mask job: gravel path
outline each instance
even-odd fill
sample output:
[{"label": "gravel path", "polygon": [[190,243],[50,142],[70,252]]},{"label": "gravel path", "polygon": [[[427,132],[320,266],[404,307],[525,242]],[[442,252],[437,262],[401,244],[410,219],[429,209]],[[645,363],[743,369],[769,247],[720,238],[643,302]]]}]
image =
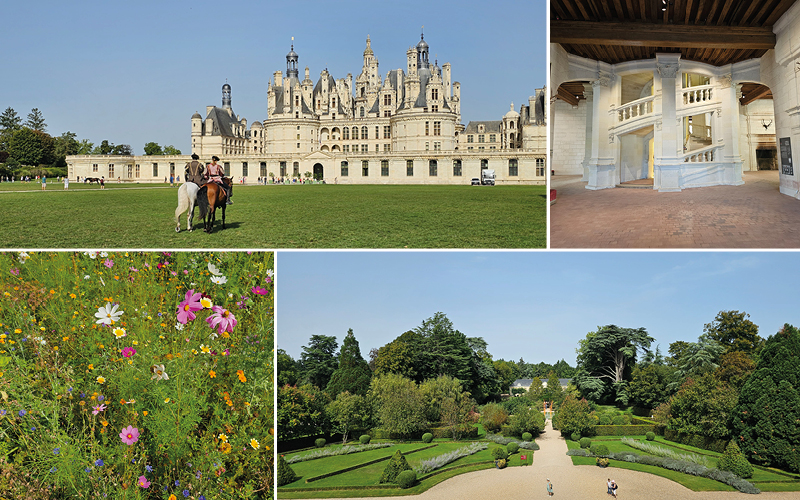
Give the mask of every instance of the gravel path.
[{"label": "gravel path", "polygon": [[548,498],[546,491],[546,479],[550,479],[553,484],[554,498],[582,500],[611,500],[606,491],[606,480],[612,478],[619,484],[618,495],[619,500],[639,499],[656,500],[726,500],[730,499],[743,500],[750,498],[754,500],[797,500],[800,496],[797,492],[766,492],[753,496],[738,492],[694,492],[677,483],[662,477],[639,472],[615,468],[604,469],[594,466],[573,466],[570,457],[566,455],[567,445],[558,432],[553,431],[548,420],[545,432],[536,440],[542,449],[535,452],[533,467],[512,467],[501,470],[489,469],[460,475],[438,484],[418,496],[381,497],[385,500],[443,500],[466,499],[485,500],[491,498],[506,500],[526,500],[534,498]]}]

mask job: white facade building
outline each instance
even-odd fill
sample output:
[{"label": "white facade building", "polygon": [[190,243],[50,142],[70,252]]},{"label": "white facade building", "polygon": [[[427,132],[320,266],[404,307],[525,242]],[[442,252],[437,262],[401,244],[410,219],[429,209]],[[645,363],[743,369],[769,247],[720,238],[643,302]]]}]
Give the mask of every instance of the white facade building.
[{"label": "white facade building", "polygon": [[[302,81],[298,71],[299,56],[292,48],[286,57],[286,73],[276,71],[269,83],[267,94],[267,118],[248,125],[247,120],[235,114],[232,107],[231,86],[226,83],[222,89],[222,107],[207,106],[205,117],[196,112],[191,118],[192,151],[208,162],[213,154],[219,157],[227,172],[238,180],[254,183],[260,178],[279,179],[312,178],[338,184],[469,184],[472,178],[481,177],[481,169],[494,169],[497,184],[544,184],[546,177],[545,89],[539,89],[517,113],[513,108],[497,122],[470,122],[466,127],[461,124],[460,83],[451,81],[451,64],[429,60],[429,47],[423,38],[407,51],[407,68],[389,71],[382,77],[368,36],[361,71],[354,81],[352,74],[338,80],[325,69],[314,84],[306,67]],[[68,158],[70,176],[120,178],[127,181],[160,182],[171,175],[181,175],[189,157],[142,156],[124,157],[73,156]]]}]

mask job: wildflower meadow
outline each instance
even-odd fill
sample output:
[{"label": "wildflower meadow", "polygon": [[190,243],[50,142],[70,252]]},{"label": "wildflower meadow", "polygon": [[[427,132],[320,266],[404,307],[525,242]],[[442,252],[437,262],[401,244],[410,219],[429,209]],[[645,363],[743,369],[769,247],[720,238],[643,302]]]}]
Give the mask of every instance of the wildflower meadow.
[{"label": "wildflower meadow", "polygon": [[273,306],[274,278],[272,253],[216,252],[139,253],[133,252],[9,252],[0,254],[0,498],[29,499],[86,498],[195,500],[273,498]]}]

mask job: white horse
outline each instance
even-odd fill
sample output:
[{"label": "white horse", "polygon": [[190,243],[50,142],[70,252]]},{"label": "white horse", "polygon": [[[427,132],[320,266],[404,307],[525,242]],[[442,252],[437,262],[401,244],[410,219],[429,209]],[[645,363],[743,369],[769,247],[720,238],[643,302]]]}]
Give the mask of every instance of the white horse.
[{"label": "white horse", "polygon": [[187,230],[191,232],[193,230],[192,223],[197,195],[200,186],[193,182],[184,182],[180,187],[178,191],[178,206],[176,209],[175,214],[176,232],[180,232],[180,217],[183,213],[188,211],[187,220]]}]

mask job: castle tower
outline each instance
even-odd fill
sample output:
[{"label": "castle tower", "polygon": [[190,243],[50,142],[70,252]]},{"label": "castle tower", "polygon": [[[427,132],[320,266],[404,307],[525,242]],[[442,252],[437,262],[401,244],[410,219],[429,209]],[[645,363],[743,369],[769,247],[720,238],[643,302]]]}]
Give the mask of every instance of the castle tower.
[{"label": "castle tower", "polygon": [[222,88],[222,107],[227,110],[231,110],[231,86],[226,82]]},{"label": "castle tower", "polygon": [[428,44],[424,40],[424,33],[422,33],[420,42],[416,45],[418,58],[417,63],[417,69],[424,69],[429,67],[429,48]]},{"label": "castle tower", "polygon": [[290,77],[298,78],[298,61],[299,57],[297,53],[293,50],[293,43],[292,43],[290,52],[286,55],[287,65],[287,77],[292,78]]}]

